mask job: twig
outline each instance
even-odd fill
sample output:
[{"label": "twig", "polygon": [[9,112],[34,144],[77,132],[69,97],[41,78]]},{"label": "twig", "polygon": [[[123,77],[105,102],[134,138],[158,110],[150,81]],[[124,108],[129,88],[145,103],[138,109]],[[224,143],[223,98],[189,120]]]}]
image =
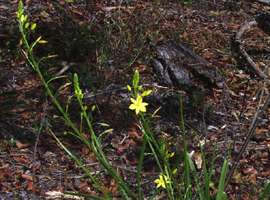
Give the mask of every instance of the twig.
[{"label": "twig", "polygon": [[[127,90],[126,86],[116,85],[113,84],[108,87],[95,93],[93,92],[85,92],[84,100],[90,100],[99,96],[107,95],[111,95],[112,93],[128,91]],[[151,88],[162,89],[170,89],[167,87],[154,84],[142,84],[142,86]]]},{"label": "twig", "polygon": [[71,68],[77,65],[75,64],[77,63],[68,63],[64,61],[63,63],[62,61],[62,66],[63,66],[61,70],[58,72],[57,72],[56,76],[61,76],[62,75]]},{"label": "twig", "polygon": [[[227,186],[231,179],[234,173],[234,172],[238,166],[240,160],[248,145],[251,139],[254,134],[256,128],[260,117],[268,108],[270,104],[270,94],[269,92],[264,103],[262,107],[260,109],[260,104],[259,102],[259,106],[256,112],[247,134],[247,136],[234,163],[228,175],[228,177],[226,181],[226,186]],[[261,98],[263,98],[264,92],[262,92]]]},{"label": "twig", "polygon": [[107,7],[103,7],[102,10],[108,12],[115,10],[121,10],[119,9],[127,10],[134,9],[134,7],[130,6],[109,6]]},{"label": "twig", "polygon": [[239,50],[242,55],[247,61],[249,64],[254,70],[259,77],[263,79],[267,79],[269,77],[263,72],[262,72],[255,62],[254,62],[248,54],[244,49],[242,46],[243,45],[239,45]]}]

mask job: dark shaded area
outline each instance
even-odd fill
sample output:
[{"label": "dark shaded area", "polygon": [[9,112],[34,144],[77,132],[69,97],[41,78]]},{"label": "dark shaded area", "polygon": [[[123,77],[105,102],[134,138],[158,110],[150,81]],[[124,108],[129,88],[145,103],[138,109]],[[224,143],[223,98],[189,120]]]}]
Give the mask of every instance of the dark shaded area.
[{"label": "dark shaded area", "polygon": [[255,19],[258,24],[258,27],[262,30],[269,35],[270,35],[270,14],[268,13],[262,13],[257,15],[256,14]]}]

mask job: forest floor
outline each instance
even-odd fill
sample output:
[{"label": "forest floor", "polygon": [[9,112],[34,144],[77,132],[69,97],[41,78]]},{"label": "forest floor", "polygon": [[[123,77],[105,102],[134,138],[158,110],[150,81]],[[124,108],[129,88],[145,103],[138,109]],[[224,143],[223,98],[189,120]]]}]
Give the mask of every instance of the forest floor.
[{"label": "forest floor", "polygon": [[[135,68],[139,70],[144,84],[152,85],[157,82],[151,67],[151,59],[153,55],[153,47],[160,41],[172,40],[187,43],[194,52],[216,66],[225,79],[226,86],[222,89],[213,89],[213,93],[207,96],[200,106],[189,108],[187,104],[184,111],[189,133],[189,152],[194,151],[196,156],[200,156],[198,142],[205,138],[205,147],[209,155],[218,154],[216,172],[220,171],[222,161],[226,156],[233,160],[238,154],[258,107],[264,82],[251,72],[244,70],[249,67],[244,62],[241,66],[236,61],[231,47],[234,36],[244,22],[252,20],[258,13],[269,12],[270,7],[253,1],[198,0],[187,3],[176,1],[130,1],[121,4],[117,1],[100,1],[93,7],[87,7],[82,0],[67,4],[64,0],[50,1],[26,0],[25,11],[38,26],[34,37],[40,35],[47,40],[47,44],[38,49],[37,53],[40,57],[50,54],[58,55],[44,64],[43,69],[49,74],[55,74],[63,68],[70,66],[64,74],[69,78],[74,71],[80,76],[84,90],[88,94],[101,93],[117,86],[125,87],[130,81]],[[48,132],[46,126],[50,127],[72,151],[84,158],[91,169],[97,173],[102,171],[92,152],[78,142],[66,136],[61,136],[66,130],[44,90],[37,76],[27,64],[19,49],[19,36],[16,18],[17,0],[9,1],[0,0],[0,109],[0,199],[44,199],[51,191],[78,191],[91,194],[96,193],[80,170],[58,145]],[[103,140],[103,147],[108,158],[122,175],[127,182],[134,186],[137,159],[135,151],[138,145],[136,121],[125,102],[121,101],[122,92],[115,93],[90,99],[89,105],[97,104],[98,111],[94,115],[94,121],[109,124],[113,131]],[[270,108],[260,119],[255,132],[226,191],[230,199],[257,199],[264,183],[270,176]],[[155,122],[155,130],[170,141],[175,141],[178,123],[178,112],[165,106],[161,111],[161,115]],[[256,27],[244,35],[245,45],[248,49],[268,49],[270,41],[270,37]],[[152,191],[155,186],[153,181],[158,175],[151,159],[144,167],[142,184],[146,193]],[[103,175],[108,191],[116,192],[117,186],[111,178]],[[70,91],[59,89],[59,98],[64,102]],[[269,64],[269,57],[262,60],[254,56],[256,62]],[[58,81],[54,88],[60,88],[65,82]],[[95,127],[98,131],[104,129],[96,123]],[[152,103],[152,111],[160,106]],[[76,106],[73,107],[72,112],[76,113]],[[176,151],[181,152],[181,146]]]}]

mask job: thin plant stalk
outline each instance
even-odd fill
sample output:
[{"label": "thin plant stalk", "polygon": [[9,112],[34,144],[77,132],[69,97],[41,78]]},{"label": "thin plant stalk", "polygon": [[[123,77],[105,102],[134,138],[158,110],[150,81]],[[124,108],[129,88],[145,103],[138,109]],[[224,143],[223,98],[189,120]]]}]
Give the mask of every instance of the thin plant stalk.
[{"label": "thin plant stalk", "polygon": [[183,135],[184,154],[184,187],[186,191],[185,192],[185,199],[190,199],[192,195],[191,192],[190,188],[191,184],[191,177],[189,163],[189,158],[186,141],[186,134],[184,118],[183,107],[183,101],[181,96],[179,97],[180,109],[180,122],[179,126]]},{"label": "thin plant stalk", "polygon": [[216,198],[216,200],[226,200],[227,198],[227,196],[225,192],[224,193],[225,188],[227,171],[228,171],[228,162],[225,158],[225,162],[224,160],[222,168],[219,182],[218,191]]},{"label": "thin plant stalk", "polygon": [[[172,183],[171,178],[172,177],[170,169],[168,162],[163,154],[160,150],[160,147],[158,143],[154,137],[153,136],[150,128],[149,123],[141,113],[140,117],[142,130],[143,134],[146,136],[145,138],[153,154],[157,164],[162,174],[165,174],[168,179],[168,183],[166,183],[165,182],[167,191],[168,191],[169,199],[174,200],[174,191],[172,187]],[[162,165],[163,162],[163,167]]]},{"label": "thin plant stalk", "polygon": [[99,161],[102,165],[115,180],[116,180],[123,192],[123,195],[127,197],[129,196],[130,197],[135,198],[134,194],[131,192],[128,186],[123,180],[117,173],[113,168],[111,164],[108,161],[102,150],[102,148],[98,139],[93,129],[92,124],[87,113],[86,107],[83,105],[82,98],[84,98],[79,96],[81,95],[76,94],[76,90],[80,90],[79,86],[78,79],[77,75],[75,73],[74,78],[75,95],[77,98],[77,102],[78,102],[82,112],[82,114],[85,120],[88,127],[88,129],[90,133],[92,141],[91,144],[91,149],[93,150]]},{"label": "thin plant stalk", "polygon": [[141,180],[142,174],[141,176],[143,162],[144,158],[145,151],[146,147],[146,144],[147,142],[145,137],[147,136],[143,135],[143,143],[141,148],[140,153],[139,159],[137,167],[137,176],[136,174],[137,184],[138,198],[139,200],[143,200],[143,193],[141,185]]},{"label": "thin plant stalk", "polygon": [[[88,140],[72,121],[59,102],[53,94],[39,67],[39,62],[37,62],[33,53],[33,48],[37,43],[37,41],[33,43],[33,46],[29,45],[26,34],[24,30],[24,25],[22,21],[18,20],[19,22],[19,29],[21,33],[22,37],[22,41],[27,51],[23,51],[26,58],[31,67],[36,71],[48,95],[56,107],[62,115],[65,122],[75,133],[82,142],[90,149],[92,149],[105,169],[113,176],[120,185],[122,190],[124,193],[125,199],[130,199],[129,196],[133,197],[135,199],[129,188],[108,162],[105,156],[102,151],[100,144],[93,130],[92,126],[84,108],[82,105],[82,101],[78,101],[81,107],[84,117],[86,120],[88,127],[90,131],[92,140],[92,145]],[[54,134],[54,137],[58,143],[68,154],[84,171],[95,183],[97,183],[91,174],[87,169],[83,167],[83,163],[66,148]],[[21,12],[23,16],[23,8],[22,1],[20,1],[19,4],[18,12]]]}]

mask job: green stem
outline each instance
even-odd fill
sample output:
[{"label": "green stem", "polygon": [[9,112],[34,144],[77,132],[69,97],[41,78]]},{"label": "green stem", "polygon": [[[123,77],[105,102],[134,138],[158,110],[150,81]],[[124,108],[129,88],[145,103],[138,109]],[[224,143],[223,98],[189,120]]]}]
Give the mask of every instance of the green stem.
[{"label": "green stem", "polygon": [[144,157],[144,155],[146,147],[146,137],[147,136],[143,135],[143,143],[141,148],[139,160],[137,168],[137,188],[138,192],[139,200],[143,200],[143,196],[141,184],[141,174],[142,168]]}]

